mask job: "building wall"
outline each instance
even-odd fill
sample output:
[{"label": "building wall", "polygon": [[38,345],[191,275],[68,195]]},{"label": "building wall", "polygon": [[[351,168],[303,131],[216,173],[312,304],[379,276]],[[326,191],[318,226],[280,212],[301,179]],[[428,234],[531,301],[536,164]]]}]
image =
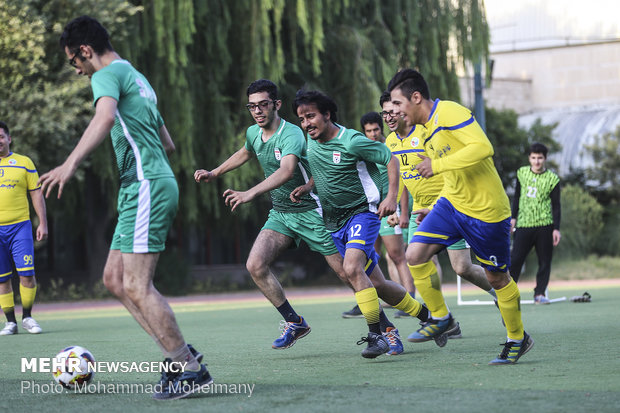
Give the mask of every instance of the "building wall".
[{"label": "building wall", "polygon": [[[510,108],[522,114],[543,110],[575,106],[582,106],[620,103],[620,41],[573,46],[494,53],[490,56],[494,61],[491,86],[484,91],[487,106],[502,109]],[[466,88],[463,95],[468,93]]]}]

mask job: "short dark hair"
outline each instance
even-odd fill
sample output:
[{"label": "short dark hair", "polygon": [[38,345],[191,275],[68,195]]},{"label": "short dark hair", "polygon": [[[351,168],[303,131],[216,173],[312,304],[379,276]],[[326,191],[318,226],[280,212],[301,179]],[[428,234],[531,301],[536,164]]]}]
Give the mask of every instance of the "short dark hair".
[{"label": "short dark hair", "polygon": [[5,122],[0,121],[0,129],[3,129],[7,135],[10,135],[9,128]]},{"label": "short dark hair", "polygon": [[399,88],[403,94],[407,99],[411,99],[412,94],[415,92],[419,92],[424,99],[430,99],[430,95],[429,88],[424,78],[418,71],[411,69],[403,69],[396,73],[390,81],[388,85],[388,89],[390,92],[397,88]]},{"label": "short dark hair", "polygon": [[107,30],[95,19],[89,16],[84,15],[76,18],[69,22],[65,27],[59,41],[60,47],[64,50],[66,46],[72,53],[78,53],[80,45],[86,45],[91,46],[95,53],[102,54],[107,51],[113,51]]},{"label": "short dark hair", "polygon": [[361,117],[360,122],[362,130],[363,132],[366,124],[370,124],[375,123],[379,126],[382,132],[383,132],[383,122],[382,118],[380,114],[376,112],[368,112]]},{"label": "short dark hair", "polygon": [[391,100],[391,96],[389,91],[387,90],[383,92],[380,98],[380,107],[383,107],[384,103],[392,101]]},{"label": "short dark hair", "polygon": [[315,105],[321,114],[325,115],[329,113],[332,122],[337,122],[337,106],[334,100],[330,97],[319,91],[309,91],[302,89],[297,91],[295,99],[292,106],[295,114],[297,114],[298,107],[302,105],[313,104]]},{"label": "short dark hair", "polygon": [[545,145],[541,143],[535,142],[530,145],[528,153],[528,156],[532,154],[533,153],[539,153],[543,154],[544,157],[547,158],[548,149]]},{"label": "short dark hair", "polygon": [[265,79],[260,79],[251,83],[248,87],[246,93],[248,97],[252,94],[263,92],[267,92],[271,100],[278,100],[278,89],[276,84],[269,80]]}]

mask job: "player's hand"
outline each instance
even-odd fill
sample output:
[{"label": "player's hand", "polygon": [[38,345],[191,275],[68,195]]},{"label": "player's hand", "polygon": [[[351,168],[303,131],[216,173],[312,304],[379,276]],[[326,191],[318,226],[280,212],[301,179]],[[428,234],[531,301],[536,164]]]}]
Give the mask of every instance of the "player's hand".
[{"label": "player's hand", "polygon": [[254,198],[248,191],[243,192],[235,191],[231,189],[227,189],[222,196],[225,198],[225,204],[230,207],[232,212],[240,205],[244,203],[249,202]]},{"label": "player's hand", "polygon": [[383,200],[379,206],[377,213],[380,219],[381,218],[391,215],[395,213],[397,208],[397,205],[395,200],[390,200],[386,198],[386,199]]},{"label": "player's hand", "polygon": [[399,225],[399,218],[397,213],[394,213],[387,218],[387,223],[392,227],[396,227],[394,226]]},{"label": "player's hand", "polygon": [[310,192],[311,188],[306,185],[302,185],[294,189],[290,194],[290,200],[295,203],[300,203],[302,197]]},{"label": "player's hand", "polygon": [[559,230],[555,229],[553,231],[553,245],[554,247],[558,245],[561,239],[561,234]]},{"label": "player's hand", "polygon": [[197,183],[204,182],[210,182],[214,180],[216,178],[214,174],[210,171],[209,171],[202,169],[198,169],[200,170],[196,170],[194,174],[194,178]]},{"label": "player's hand", "polygon": [[510,223],[511,224],[510,231],[511,235],[515,230],[516,222],[516,220],[515,218],[511,218]]},{"label": "player's hand", "polygon": [[410,218],[408,214],[401,214],[398,225],[399,225],[401,229],[405,229],[409,227],[409,224]]},{"label": "player's hand", "polygon": [[58,185],[58,194],[57,199],[61,198],[63,189],[65,185],[74,174],[76,169],[65,163],[63,164],[40,176],[38,182],[41,186],[41,191],[45,194],[45,198],[48,198],[54,187]]},{"label": "player's hand", "polygon": [[48,229],[46,224],[39,224],[36,231],[36,239],[37,241],[41,241],[47,238],[48,236]]},{"label": "player's hand", "polygon": [[426,208],[425,208],[414,211],[412,214],[417,214],[416,223],[416,224],[420,225],[423,220],[430,212],[430,209]]},{"label": "player's hand", "polygon": [[433,177],[434,173],[432,167],[431,159],[428,157],[418,154],[418,156],[422,161],[415,166],[415,168],[419,173],[422,177],[427,178]]}]

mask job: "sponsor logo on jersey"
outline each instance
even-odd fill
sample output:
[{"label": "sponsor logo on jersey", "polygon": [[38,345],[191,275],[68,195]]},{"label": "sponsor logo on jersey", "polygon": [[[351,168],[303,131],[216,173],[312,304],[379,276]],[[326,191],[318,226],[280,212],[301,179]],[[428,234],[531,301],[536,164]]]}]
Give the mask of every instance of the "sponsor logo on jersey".
[{"label": "sponsor logo on jersey", "polygon": [[275,148],[274,151],[275,156],[276,160],[280,161],[281,159],[281,152],[279,148]]},{"label": "sponsor logo on jersey", "polygon": [[411,146],[414,148],[418,147],[420,142],[419,138],[414,136],[411,140]]},{"label": "sponsor logo on jersey", "polygon": [[341,160],[341,152],[335,151],[333,153],[333,160],[334,164],[339,164]]},{"label": "sponsor logo on jersey", "polygon": [[14,159],[10,159],[8,162],[9,165],[16,165],[17,163],[18,162]]}]

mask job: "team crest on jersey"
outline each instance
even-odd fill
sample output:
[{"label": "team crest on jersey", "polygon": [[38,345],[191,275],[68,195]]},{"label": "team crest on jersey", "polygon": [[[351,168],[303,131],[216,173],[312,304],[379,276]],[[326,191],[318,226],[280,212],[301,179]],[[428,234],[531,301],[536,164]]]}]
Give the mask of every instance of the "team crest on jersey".
[{"label": "team crest on jersey", "polygon": [[411,146],[414,148],[418,147],[420,142],[418,137],[412,137],[411,142]]},{"label": "team crest on jersey", "polygon": [[335,164],[339,164],[341,160],[341,152],[335,151],[333,153],[333,161]]},{"label": "team crest on jersey", "polygon": [[14,159],[10,159],[8,162],[9,165],[16,165],[17,163],[18,162]]},{"label": "team crest on jersey", "polygon": [[274,151],[275,156],[276,160],[280,161],[281,159],[281,152],[279,148],[275,148]]}]

